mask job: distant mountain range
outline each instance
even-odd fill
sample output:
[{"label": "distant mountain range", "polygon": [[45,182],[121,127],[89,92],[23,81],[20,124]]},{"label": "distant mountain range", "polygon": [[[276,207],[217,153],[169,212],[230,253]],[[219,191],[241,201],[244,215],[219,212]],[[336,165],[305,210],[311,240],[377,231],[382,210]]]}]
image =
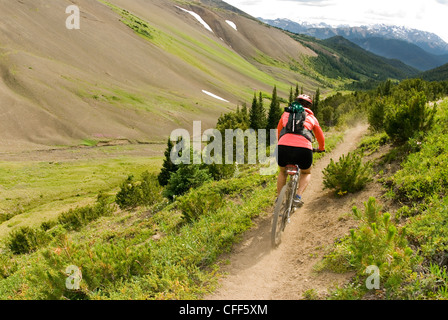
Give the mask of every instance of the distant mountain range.
[{"label": "distant mountain range", "polygon": [[397,59],[419,70],[424,71],[432,69],[448,63],[448,44],[438,36],[432,33],[419,30],[381,24],[369,26],[352,27],[346,26],[332,27],[324,23],[317,24],[301,23],[295,22],[288,19],[281,19],[271,20],[259,18],[258,19],[272,26],[295,33],[308,35],[320,39],[327,39],[336,36],[341,36],[353,42],[366,50],[381,56],[391,59]]}]

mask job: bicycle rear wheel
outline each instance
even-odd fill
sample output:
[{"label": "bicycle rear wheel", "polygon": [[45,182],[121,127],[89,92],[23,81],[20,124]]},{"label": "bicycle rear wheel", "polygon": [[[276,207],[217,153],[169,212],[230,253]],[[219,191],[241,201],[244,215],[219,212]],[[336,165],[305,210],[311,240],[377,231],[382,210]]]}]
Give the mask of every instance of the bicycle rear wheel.
[{"label": "bicycle rear wheel", "polygon": [[288,217],[288,212],[290,208],[291,188],[291,183],[287,183],[282,189],[281,191],[274,209],[274,212],[272,221],[271,240],[271,244],[274,249],[281,243],[281,237],[286,225]]}]

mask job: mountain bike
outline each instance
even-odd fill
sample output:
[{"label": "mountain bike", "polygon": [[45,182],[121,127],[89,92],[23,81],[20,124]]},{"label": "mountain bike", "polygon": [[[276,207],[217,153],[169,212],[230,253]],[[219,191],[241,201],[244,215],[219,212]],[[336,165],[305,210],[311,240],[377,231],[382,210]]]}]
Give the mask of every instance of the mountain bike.
[{"label": "mountain bike", "polygon": [[[300,176],[300,170],[298,165],[286,165],[286,172],[289,178],[289,180],[282,189],[278,197],[275,205],[273,217],[272,221],[271,242],[272,247],[275,248],[281,243],[281,236],[287,225],[290,221],[290,217],[296,208],[293,205],[293,201],[296,194],[297,189]],[[326,152],[317,149],[313,149],[313,152],[318,153]]]}]

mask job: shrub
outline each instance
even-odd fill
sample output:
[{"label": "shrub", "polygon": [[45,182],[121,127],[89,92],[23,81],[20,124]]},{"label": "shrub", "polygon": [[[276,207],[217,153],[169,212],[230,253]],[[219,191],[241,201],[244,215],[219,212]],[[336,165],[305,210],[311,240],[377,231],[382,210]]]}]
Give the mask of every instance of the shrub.
[{"label": "shrub", "polygon": [[448,251],[448,228],[446,227],[448,223],[448,197],[445,197],[444,199],[434,203],[429,209],[419,215],[414,216],[409,219],[408,226],[408,237],[411,242],[419,247],[421,256],[430,261],[437,263],[443,262],[447,255]]},{"label": "shrub", "polygon": [[197,188],[201,186],[204,182],[212,180],[212,176],[210,174],[207,169],[202,169],[200,165],[190,164],[180,164],[179,168],[176,172],[171,174],[168,184],[163,192],[163,195],[170,199],[174,199],[174,197],[179,196],[184,194],[192,188]]},{"label": "shrub", "polygon": [[420,152],[414,153],[409,155],[402,165],[402,169],[397,172],[393,178],[393,183],[397,188],[396,192],[400,196],[401,200],[419,200],[429,198],[435,194],[443,196],[447,194],[448,182],[448,135],[438,131],[434,131],[429,134],[421,144],[421,148]]},{"label": "shrub", "polygon": [[367,155],[371,154],[377,151],[380,147],[384,145],[389,141],[389,137],[388,136],[385,132],[380,132],[382,133],[376,133],[363,138],[359,144],[358,149],[361,152]]},{"label": "shrub", "polygon": [[161,187],[156,176],[149,173],[150,172],[145,171],[142,175],[140,181],[136,181],[132,175],[128,176],[128,178],[121,184],[120,189],[116,196],[115,202],[118,204],[121,209],[127,209],[134,208],[141,205],[151,205],[161,199]]},{"label": "shrub", "polygon": [[[145,245],[141,246],[133,246],[124,239],[120,239],[112,243],[81,243],[69,241],[67,238],[62,238],[58,248],[45,249],[42,252],[43,260],[40,265],[33,268],[33,273],[30,277],[31,286],[38,288],[39,294],[48,299],[54,300],[63,298],[67,299],[89,299],[89,295],[95,295],[95,293],[101,292],[107,287],[113,287],[114,284],[118,284],[127,279],[148,274],[151,268],[151,254],[150,247]],[[66,283],[67,275],[65,271],[69,265],[78,266],[82,272],[82,280],[80,283],[80,289],[76,291],[66,289]],[[62,247],[65,250],[57,250]]]},{"label": "shrub", "polygon": [[370,126],[370,128],[374,130],[375,131],[380,131],[384,129],[384,125],[385,109],[386,101],[383,97],[382,99],[378,98],[377,100],[372,103],[368,109],[368,122]]},{"label": "shrub", "polygon": [[377,266],[380,270],[381,279],[385,287],[397,288],[401,283],[411,272],[414,265],[418,259],[414,257],[412,249],[408,247],[406,236],[406,229],[397,227],[391,220],[388,212],[382,213],[381,208],[376,202],[375,198],[371,197],[368,201],[364,203],[364,212],[355,207],[353,209],[353,215],[360,221],[359,230],[350,230],[350,237],[349,248],[351,255],[350,262],[359,273],[363,273],[366,268],[371,265]]},{"label": "shrub", "polygon": [[120,191],[116,195],[116,199],[115,201],[121,209],[135,208],[139,205],[143,196],[142,191],[140,187],[139,182],[136,182],[133,175],[129,175],[127,179],[122,183],[120,187]]},{"label": "shrub", "polygon": [[48,243],[52,238],[43,231],[44,230],[39,229],[35,229],[28,227],[21,227],[19,230],[12,231],[7,242],[10,250],[15,254],[25,254],[30,253],[36,251],[40,247]]},{"label": "shrub", "polygon": [[188,193],[179,199],[178,207],[182,212],[183,217],[187,222],[191,222],[195,220],[201,216],[209,213],[214,212],[218,209],[223,205],[223,197],[218,192],[209,190],[209,188],[204,189],[202,188],[198,190],[192,190]]},{"label": "shrub", "polygon": [[58,223],[64,227],[70,230],[79,230],[82,226],[86,225],[90,222],[95,220],[102,216],[107,216],[113,213],[113,206],[107,203],[105,198],[100,194],[98,197],[96,204],[83,207],[79,207],[62,213],[58,218]]},{"label": "shrub", "polygon": [[384,120],[384,127],[387,134],[396,141],[401,143],[405,142],[412,137],[419,131],[426,131],[430,129],[433,124],[436,110],[436,108],[430,108],[427,104],[427,97],[422,93],[415,93],[412,97],[399,104],[389,104],[386,108]]},{"label": "shrub", "polygon": [[337,195],[343,195],[347,193],[353,193],[364,188],[367,183],[371,181],[372,169],[371,163],[363,164],[361,155],[354,152],[341,156],[338,162],[336,164],[332,158],[330,163],[324,170],[324,187],[327,189],[334,189]]}]

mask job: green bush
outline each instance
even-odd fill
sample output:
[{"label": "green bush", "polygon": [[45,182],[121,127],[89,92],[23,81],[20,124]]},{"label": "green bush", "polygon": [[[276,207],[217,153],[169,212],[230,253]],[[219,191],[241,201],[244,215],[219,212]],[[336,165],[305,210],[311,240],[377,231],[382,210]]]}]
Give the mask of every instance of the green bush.
[{"label": "green bush", "polygon": [[324,187],[327,189],[334,189],[336,194],[341,196],[347,193],[353,193],[363,189],[368,182],[371,181],[372,172],[371,163],[363,164],[361,154],[352,152],[348,154],[341,156],[338,162],[336,164],[332,158],[330,163],[324,170]]},{"label": "green bush", "polygon": [[350,234],[349,251],[351,254],[350,262],[359,273],[363,273],[366,268],[371,265],[377,266],[380,270],[381,280],[385,287],[396,289],[409,275],[418,259],[414,255],[412,250],[408,245],[406,237],[406,229],[397,226],[391,221],[389,212],[382,213],[381,208],[377,203],[375,198],[371,197],[368,201],[364,203],[364,212],[355,207],[353,209],[353,214],[360,222],[358,230],[351,229]]},{"label": "green bush", "polygon": [[15,254],[25,254],[30,253],[36,251],[40,247],[48,243],[52,238],[41,229],[35,229],[28,227],[22,227],[17,230],[12,231],[7,242],[9,249]]},{"label": "green bush", "polygon": [[427,134],[423,142],[420,142],[420,152],[410,154],[402,165],[402,169],[395,174],[392,180],[396,188],[395,191],[400,200],[410,200],[414,201],[432,197],[433,194],[446,195],[448,186],[448,135],[440,130],[436,130]]},{"label": "green bush", "polygon": [[378,98],[369,106],[368,111],[368,122],[370,126],[370,128],[374,130],[375,131],[380,131],[384,129],[384,122],[385,112],[386,100],[383,98]]},{"label": "green bush", "polygon": [[224,202],[221,194],[208,188],[204,189],[202,188],[198,190],[191,190],[190,192],[178,199],[179,202],[178,207],[182,212],[183,217],[187,222],[191,222],[197,219],[201,216],[210,213],[214,212],[222,206]]},{"label": "green bush", "polygon": [[[88,299],[108,287],[112,287],[127,279],[148,274],[151,269],[151,252],[149,246],[133,246],[123,238],[111,243],[105,243],[97,242],[92,244],[88,242],[81,243],[69,241],[65,238],[61,238],[60,243],[54,243],[59,247],[43,250],[40,265],[33,268],[33,274],[29,276],[32,287],[31,292],[35,290],[46,299]],[[66,289],[65,283],[68,275],[65,273],[68,266],[75,266],[81,269],[82,279],[79,290],[75,291]],[[64,248],[63,251],[57,248]]]},{"label": "green bush", "polygon": [[94,205],[89,205],[84,207],[80,207],[63,212],[58,218],[58,223],[62,225],[65,228],[71,230],[78,230],[82,227],[86,225],[90,222],[95,220],[103,216],[108,216],[112,214],[114,210],[113,205],[107,203],[107,201],[103,195],[99,193],[97,201]]},{"label": "green bush", "polygon": [[430,208],[424,212],[410,218],[407,224],[408,228],[408,237],[411,242],[419,247],[419,254],[430,262],[438,263],[446,258],[448,251],[448,196],[443,199],[437,202],[434,202]]},{"label": "green bush", "polygon": [[15,258],[11,252],[8,251],[0,253],[0,279],[5,278],[7,278],[15,273],[18,269],[18,264]]},{"label": "green bush", "polygon": [[358,150],[364,153],[369,152],[369,154],[376,152],[380,147],[381,146],[385,145],[389,140],[389,139],[388,135],[384,132],[380,132],[372,135],[370,135],[362,139],[360,143],[359,142]]},{"label": "green bush", "polygon": [[208,170],[201,167],[201,165],[191,164],[180,164],[178,170],[171,174],[168,184],[163,192],[164,196],[170,199],[173,199],[177,196],[183,195],[191,189],[200,187],[204,182],[212,180],[212,177]]},{"label": "green bush", "polygon": [[415,94],[407,100],[402,100],[394,104],[390,104],[386,107],[384,121],[384,127],[387,134],[394,140],[400,143],[405,142],[411,138],[417,133],[421,131],[428,131],[431,127],[433,125],[436,108],[432,108],[427,105],[427,97],[422,93],[420,92]]},{"label": "green bush", "polygon": [[136,181],[132,175],[128,176],[128,178],[122,183],[120,187],[120,191],[117,193],[115,201],[121,209],[127,209],[134,208],[141,205],[151,205],[162,199],[161,198],[161,187],[156,176],[146,171],[142,174],[140,181]]}]

